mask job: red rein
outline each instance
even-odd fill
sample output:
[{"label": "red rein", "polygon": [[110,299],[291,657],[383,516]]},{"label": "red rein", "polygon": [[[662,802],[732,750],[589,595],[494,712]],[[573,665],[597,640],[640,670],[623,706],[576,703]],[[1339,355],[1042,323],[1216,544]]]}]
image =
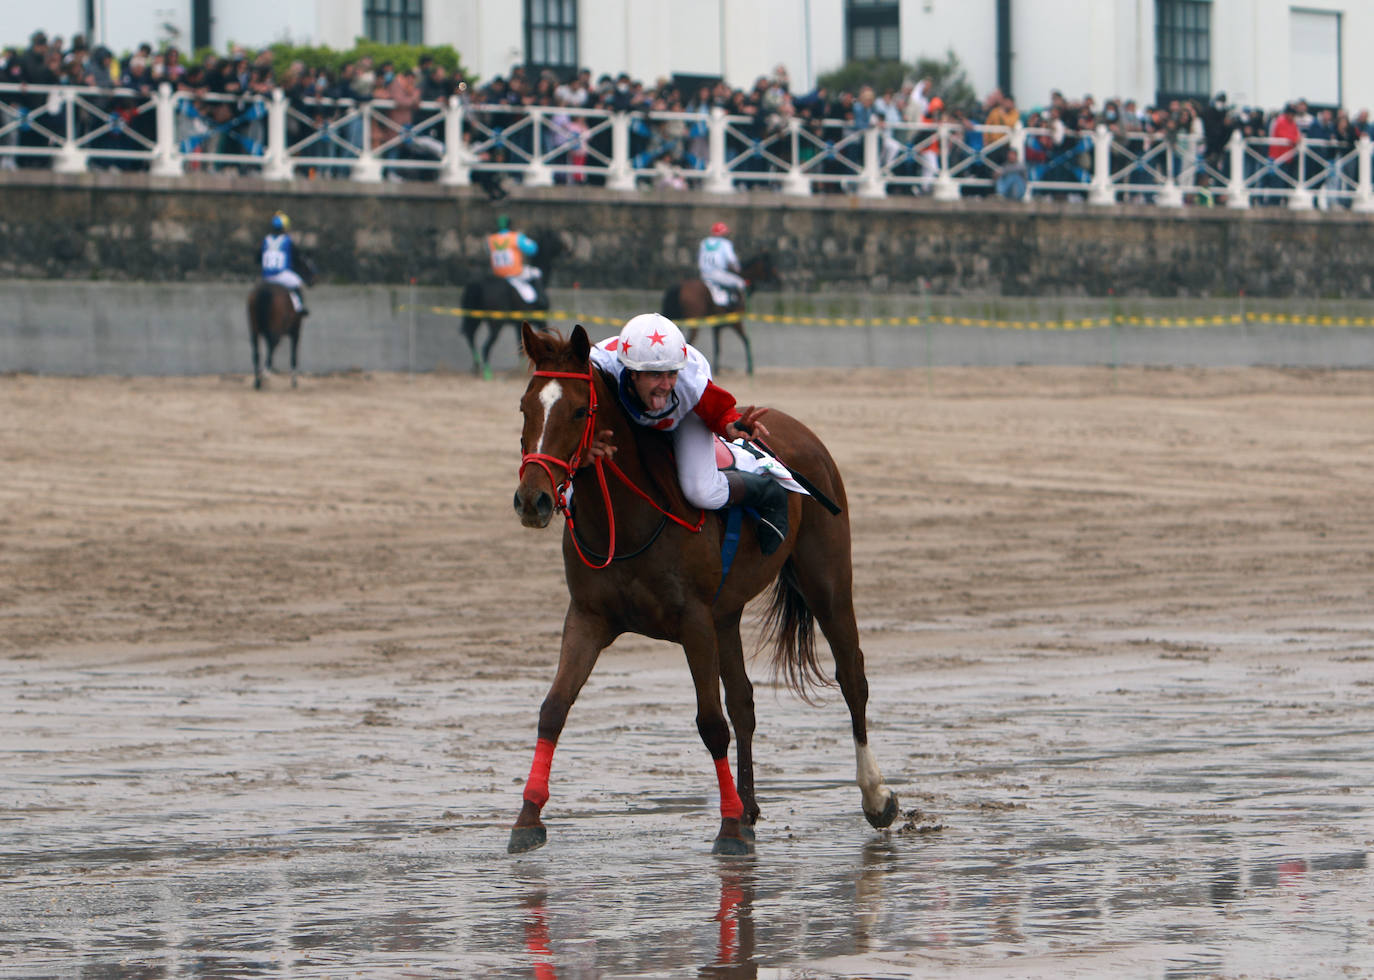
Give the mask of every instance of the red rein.
[{"label": "red rein", "polygon": [[[556,510],[563,514],[571,529],[576,525],[567,503],[567,493],[575,473],[582,464],[582,457],[589,449],[594,438],[598,405],[597,390],[590,368],[586,373],[536,370],[532,373],[537,377],[583,380],[589,384],[590,398],[586,425],[580,440],[570,459],[566,460],[543,453],[523,453],[519,474],[521,478],[531,462],[544,470],[554,488]],[[705,522],[705,510],[701,511],[695,524],[689,523],[664,509],[644,491],[633,483],[614,461],[598,456],[593,461],[609,525],[609,542],[605,561],[594,565],[582,551],[576,535],[572,536],[574,547],[583,563],[589,568],[600,569],[608,567],[615,558],[616,524],[604,468],[609,467],[625,486],[671,520],[694,533],[700,532]],[[561,480],[554,477],[553,465],[565,471]]]}]

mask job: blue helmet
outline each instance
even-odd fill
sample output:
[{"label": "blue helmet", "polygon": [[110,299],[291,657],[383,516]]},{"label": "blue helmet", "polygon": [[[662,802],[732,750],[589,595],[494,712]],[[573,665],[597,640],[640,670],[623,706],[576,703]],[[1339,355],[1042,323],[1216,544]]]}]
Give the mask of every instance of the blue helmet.
[{"label": "blue helmet", "polygon": [[290,227],[290,221],[288,216],[282,211],[276,211],[271,219],[271,226],[274,231],[287,231]]}]

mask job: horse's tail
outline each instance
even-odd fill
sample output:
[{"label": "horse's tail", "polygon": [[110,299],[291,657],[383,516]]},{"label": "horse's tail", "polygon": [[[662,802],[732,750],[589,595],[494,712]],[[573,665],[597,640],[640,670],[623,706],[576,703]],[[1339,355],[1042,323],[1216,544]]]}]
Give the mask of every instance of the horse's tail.
[{"label": "horse's tail", "polygon": [[834,681],[824,673],[817,658],[815,638],[815,619],[798,585],[793,561],[790,557],[784,564],[775,584],[769,606],[763,621],[764,641],[773,647],[771,664],[775,677],[782,677],[789,688],[808,704],[815,703],[811,693],[820,687],[833,686]]},{"label": "horse's tail", "polygon": [[671,320],[677,321],[682,315],[682,309],[680,297],[680,286],[676,285],[667,288],[663,295],[660,306],[662,315]]}]

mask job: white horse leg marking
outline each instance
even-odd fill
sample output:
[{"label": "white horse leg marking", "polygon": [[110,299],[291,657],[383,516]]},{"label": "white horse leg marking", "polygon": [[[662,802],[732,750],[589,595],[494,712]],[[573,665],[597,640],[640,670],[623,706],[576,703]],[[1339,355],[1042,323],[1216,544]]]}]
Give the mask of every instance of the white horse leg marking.
[{"label": "white horse leg marking", "polygon": [[544,437],[546,432],[549,415],[553,407],[561,398],[563,393],[560,382],[555,379],[550,381],[540,390],[539,399],[544,412],[540,430],[539,443],[535,451],[542,453],[544,449]]},{"label": "white horse leg marking", "polygon": [[865,812],[880,813],[885,809],[892,794],[889,788],[884,784],[878,763],[870,747],[866,744],[861,744],[856,741],[857,782],[861,790]]}]

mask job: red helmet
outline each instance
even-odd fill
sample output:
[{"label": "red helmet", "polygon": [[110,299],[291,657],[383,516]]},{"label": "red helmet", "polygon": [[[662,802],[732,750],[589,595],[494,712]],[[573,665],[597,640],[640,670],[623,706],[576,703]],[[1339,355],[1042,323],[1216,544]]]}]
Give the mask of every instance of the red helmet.
[{"label": "red helmet", "polygon": [[729,235],[730,231],[727,225],[723,222],[717,222],[712,225],[710,232],[712,236],[719,237],[724,237]]}]

